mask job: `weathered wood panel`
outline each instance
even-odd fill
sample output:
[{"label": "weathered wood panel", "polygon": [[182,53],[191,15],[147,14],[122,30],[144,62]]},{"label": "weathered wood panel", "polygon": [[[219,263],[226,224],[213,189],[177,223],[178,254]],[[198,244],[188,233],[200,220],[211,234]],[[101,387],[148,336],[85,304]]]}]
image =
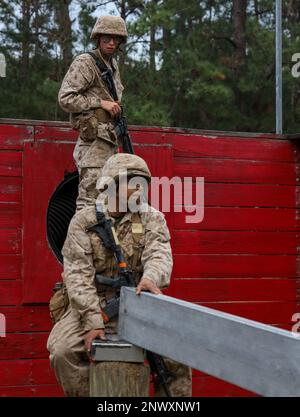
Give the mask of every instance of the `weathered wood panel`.
[{"label": "weathered wood panel", "polygon": [[11,333],[7,334],[5,338],[0,338],[0,360],[33,359],[45,359],[49,357],[49,353],[46,348],[46,344],[48,337],[48,333],[37,333]]},{"label": "weathered wood panel", "polygon": [[229,159],[192,158],[191,158],[178,157],[174,159],[174,167],[175,173],[181,177],[204,177],[206,182],[243,183],[271,184],[298,185],[296,181],[295,168],[294,164],[282,162],[257,161],[237,160],[234,161]]},{"label": "weathered wood panel", "polygon": [[16,177],[0,177],[0,203],[21,203],[22,183],[22,178]]},{"label": "weathered wood panel", "polygon": [[[287,323],[291,321],[294,314],[300,312],[300,307],[298,302],[279,301],[263,302],[248,302],[206,302],[196,303],[198,304],[242,317],[252,320],[259,321],[259,322],[272,325],[278,323]],[[291,329],[285,329],[291,331]]]},{"label": "weathered wood panel", "polygon": [[217,158],[240,159],[254,161],[271,161],[294,162],[296,158],[295,150],[297,146],[290,141],[282,140],[273,141],[268,139],[242,138],[226,136],[225,137],[211,136],[210,137],[197,135],[176,135],[172,141],[174,150],[175,157],[179,156],[191,158],[197,157],[206,158]]},{"label": "weathered wood panel", "polygon": [[22,226],[22,208],[21,204],[17,203],[0,203],[0,228],[21,228]]},{"label": "weathered wood panel", "polygon": [[176,254],[265,254],[276,254],[280,255],[285,254],[297,255],[297,249],[298,235],[293,232],[280,232],[232,231],[212,231],[174,230],[172,238],[172,245],[173,249]]},{"label": "weathered wood panel", "polygon": [[[299,193],[300,187],[295,187],[291,185],[261,184],[218,183],[208,182],[205,179],[204,184],[204,191],[205,189],[204,202],[206,207],[210,207],[214,206],[219,207],[261,207],[272,208],[276,207],[287,208],[296,208],[295,193]],[[192,183],[192,189],[193,203],[195,203],[196,188],[194,180]],[[190,181],[186,180],[186,184],[181,179],[180,190],[186,189]],[[175,202],[176,205],[182,205],[183,201],[182,197],[179,197]]]},{"label": "weathered wood panel", "polygon": [[21,255],[12,255],[0,254],[0,280],[4,279],[5,280],[12,279],[16,280],[21,278]]},{"label": "weathered wood panel", "polygon": [[19,229],[0,229],[0,253],[3,254],[16,254],[21,253],[21,234]]},{"label": "weathered wood panel", "polygon": [[46,332],[51,330],[52,326],[51,318],[50,318],[48,305],[34,305],[32,306],[24,306],[0,307],[0,312],[5,315],[6,319],[6,329],[7,333],[20,332],[39,332],[44,331]]},{"label": "weathered wood panel", "polygon": [[59,397],[63,396],[63,392],[61,388],[56,384],[54,385],[36,385],[18,386],[4,387],[0,387],[0,396],[3,397]]},{"label": "weathered wood panel", "polygon": [[18,305],[21,303],[22,289],[22,282],[18,280],[19,281],[5,280],[1,280],[0,283],[0,306]]},{"label": "weathered wood panel", "polygon": [[0,124],[0,150],[21,150],[23,147],[24,140],[28,141],[33,140],[33,127],[29,125],[30,126],[22,125],[6,124],[4,125]]},{"label": "weathered wood panel", "polygon": [[179,278],[230,278],[253,277],[276,278],[297,277],[298,271],[298,267],[295,256],[289,255],[280,256],[276,255],[260,255],[210,254],[204,255],[198,254],[186,255],[174,254],[174,263],[173,276]]},{"label": "weathered wood panel", "polygon": [[49,363],[48,359],[25,359],[21,360],[4,360],[0,361],[0,377],[1,385],[0,392],[3,387],[11,386],[28,385],[37,385],[56,384],[55,376],[53,372],[49,367]]},{"label": "weathered wood panel", "polygon": [[227,230],[232,231],[236,230],[261,231],[298,231],[300,228],[300,218],[296,214],[296,209],[260,208],[229,207],[205,207],[204,214],[204,220],[200,223],[186,223],[186,216],[192,216],[194,213],[188,213],[183,210],[174,214],[175,229],[206,230],[218,230],[222,231]]},{"label": "weathered wood panel", "polygon": [[193,377],[193,388],[192,395],[202,397],[257,397],[258,395],[250,392],[237,386],[207,375],[208,376],[197,377]]},{"label": "weathered wood panel", "polygon": [[240,301],[280,301],[283,299],[287,301],[296,301],[297,289],[299,285],[299,280],[293,279],[267,279],[261,278],[253,279],[249,278],[237,279],[202,279],[173,279],[169,293],[178,296],[180,295],[180,299],[191,302],[198,302],[221,301],[225,302]]},{"label": "weathered wood panel", "polygon": [[0,176],[18,177],[22,176],[22,152],[17,152],[0,150]]}]

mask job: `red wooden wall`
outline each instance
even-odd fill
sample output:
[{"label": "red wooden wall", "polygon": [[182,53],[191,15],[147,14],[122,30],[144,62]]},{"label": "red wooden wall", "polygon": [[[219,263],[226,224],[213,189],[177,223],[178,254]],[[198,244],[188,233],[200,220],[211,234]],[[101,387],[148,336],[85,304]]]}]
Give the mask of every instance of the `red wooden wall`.
[{"label": "red wooden wall", "polygon": [[[166,214],[172,237],[174,268],[171,285],[167,293],[186,300],[291,330],[293,313],[299,312],[299,149],[296,138],[281,137],[172,129],[133,127],[131,131],[137,153],[146,159],[153,174],[158,176],[205,177],[205,209],[203,222],[196,224],[185,224],[185,212]],[[61,268],[48,246],[46,239],[46,211],[50,197],[66,172],[74,171],[72,156],[76,135],[64,123],[2,120],[0,124],[0,312],[6,316],[7,338],[0,338],[0,396],[51,396],[62,395],[48,362],[46,342],[51,326],[47,306],[53,284],[60,279]],[[194,370],[193,377],[193,396],[228,396],[251,395],[244,390]]]}]

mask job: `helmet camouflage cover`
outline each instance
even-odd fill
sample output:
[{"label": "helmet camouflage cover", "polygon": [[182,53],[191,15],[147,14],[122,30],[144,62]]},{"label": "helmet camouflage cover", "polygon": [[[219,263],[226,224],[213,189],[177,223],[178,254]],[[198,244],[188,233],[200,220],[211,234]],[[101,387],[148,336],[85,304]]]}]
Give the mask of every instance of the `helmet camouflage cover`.
[{"label": "helmet camouflage cover", "polygon": [[146,162],[140,157],[136,155],[124,153],[117,153],[109,158],[106,162],[104,166],[100,177],[98,180],[96,188],[101,192],[105,190],[106,186],[112,181],[117,179],[124,175],[128,177],[135,176],[140,176],[146,178],[149,182],[151,179],[151,174]]},{"label": "helmet camouflage cover", "polygon": [[97,19],[97,20],[91,34],[90,38],[92,39],[96,39],[99,35],[105,34],[112,35],[121,36],[125,39],[123,40],[126,41],[128,35],[125,22],[124,19],[118,16],[102,16]]}]

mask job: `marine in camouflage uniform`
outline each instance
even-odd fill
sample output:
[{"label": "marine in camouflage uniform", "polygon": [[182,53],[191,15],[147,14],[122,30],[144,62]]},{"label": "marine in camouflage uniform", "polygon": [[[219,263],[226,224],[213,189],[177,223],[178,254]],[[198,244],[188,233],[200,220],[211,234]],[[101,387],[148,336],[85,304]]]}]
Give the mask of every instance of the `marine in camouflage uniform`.
[{"label": "marine in camouflage uniform", "polygon": [[[105,307],[108,300],[115,295],[115,289],[104,285],[96,287],[94,279],[95,272],[108,276],[115,276],[117,272],[117,265],[112,252],[105,248],[97,234],[86,229],[97,222],[95,207],[86,207],[75,214],[70,224],[67,237],[62,251],[64,258],[64,281],[66,285],[70,302],[68,309],[62,318],[53,328],[48,340],[47,347],[50,353],[50,361],[58,380],[67,396],[89,396],[89,361],[84,342],[87,334],[96,330],[100,332],[104,330],[106,334],[117,334],[118,316],[104,325],[101,313],[101,308]],[[137,285],[137,291],[147,288],[156,288],[160,292],[159,288],[165,288],[169,285],[173,262],[170,244],[170,234],[163,214],[143,201],[139,208],[138,214],[128,210],[119,217],[113,217],[108,209],[104,212],[106,216],[112,219],[125,258],[133,272]],[[102,198],[105,187],[109,178],[113,179],[120,178],[125,169],[128,177],[132,175],[138,175],[150,179],[150,172],[147,165],[143,159],[135,155],[120,153],[109,158],[103,169],[103,175],[99,180],[97,187],[100,191],[98,199]],[[176,375],[169,388],[173,396],[191,396],[191,369],[166,358],[166,364]],[[154,396],[166,396],[163,390],[156,382],[154,386]],[[138,237],[133,231],[139,229]]]},{"label": "marine in camouflage uniform", "polygon": [[[77,211],[87,205],[92,205],[97,197],[96,182],[107,159],[112,155],[117,152],[119,144],[114,132],[114,118],[120,110],[120,104],[124,87],[123,88],[117,63],[112,54],[108,54],[110,48],[117,50],[119,44],[127,40],[127,32],[125,22],[121,17],[111,16],[102,16],[97,20],[90,37],[98,42],[97,48],[90,51],[95,55],[111,69],[119,101],[116,103],[111,96],[106,85],[102,79],[98,68],[93,57],[88,53],[79,54],[74,60],[64,78],[58,96],[58,101],[63,110],[69,113],[71,126],[80,133],[73,155],[79,174],[79,184],[77,204]],[[114,46],[111,42],[116,42],[119,37],[118,46]]]}]

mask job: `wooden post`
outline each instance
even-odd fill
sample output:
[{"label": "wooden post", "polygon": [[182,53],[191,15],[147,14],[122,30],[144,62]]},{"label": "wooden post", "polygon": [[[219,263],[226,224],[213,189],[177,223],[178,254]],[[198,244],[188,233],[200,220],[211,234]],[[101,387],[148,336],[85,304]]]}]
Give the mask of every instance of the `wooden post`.
[{"label": "wooden post", "polygon": [[90,397],[149,397],[150,379],[150,371],[149,366],[142,363],[116,362],[95,362],[90,364]]}]

